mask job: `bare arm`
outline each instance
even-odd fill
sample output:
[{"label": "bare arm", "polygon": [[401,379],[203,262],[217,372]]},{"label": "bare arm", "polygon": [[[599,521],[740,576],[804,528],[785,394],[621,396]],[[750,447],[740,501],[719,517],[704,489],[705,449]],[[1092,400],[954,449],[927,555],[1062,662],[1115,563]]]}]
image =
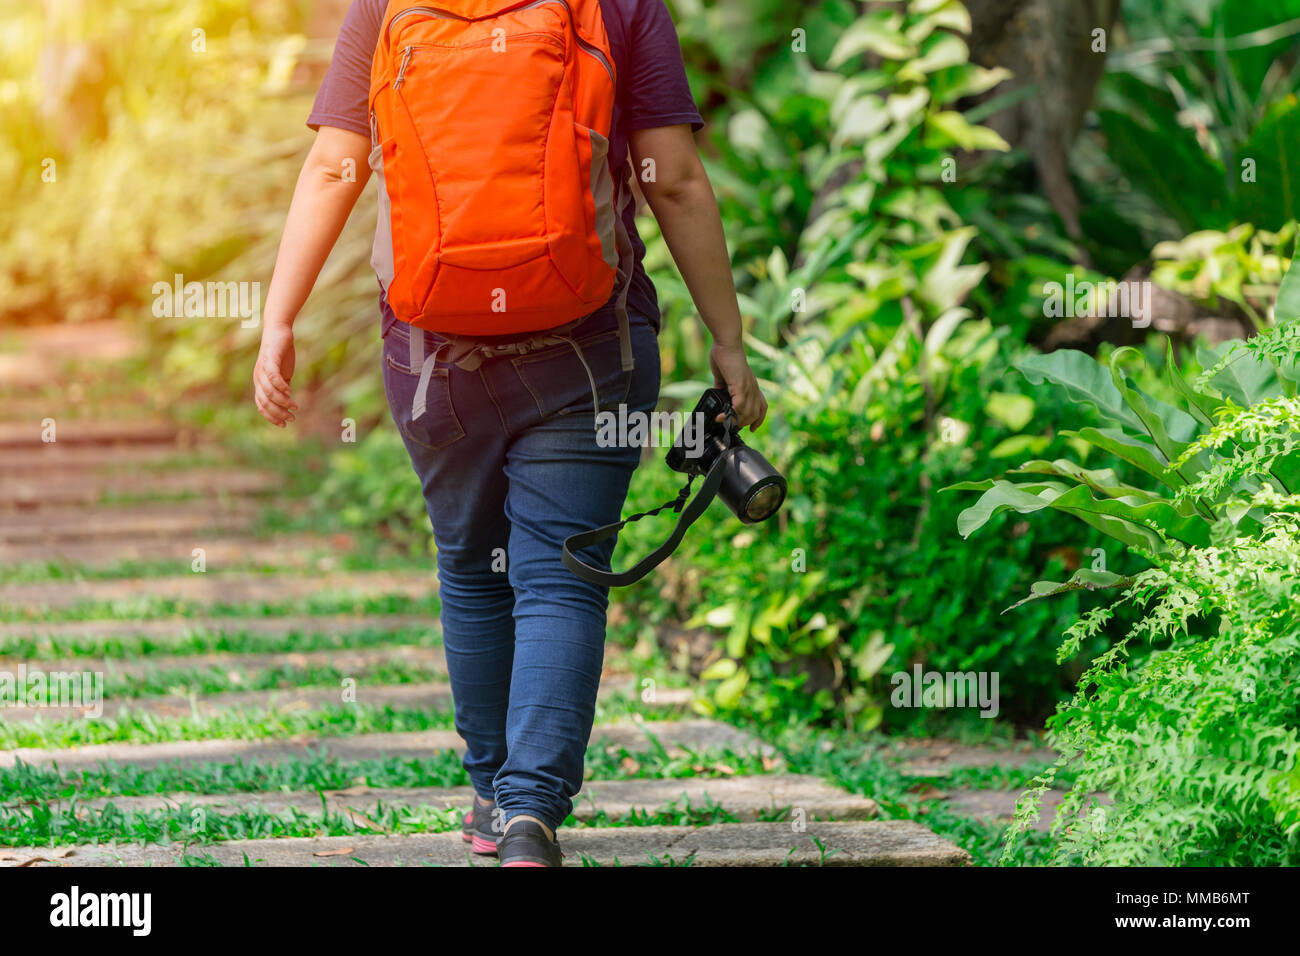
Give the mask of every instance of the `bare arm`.
[{"label": "bare arm", "polygon": [[255,400],[260,413],[271,423],[281,427],[294,420],[292,413],[296,408],[289,385],[294,369],[293,324],[369,178],[369,138],[334,127],[321,127],[300,173],[286,221],[264,311],[261,349],[254,371]]},{"label": "bare arm", "polygon": [[756,429],[764,420],[768,406],[745,357],[742,324],[726,241],[717,203],[688,124],[631,132],[630,147],[636,168],[643,171],[647,158],[654,161],[655,174],[651,182],[642,177],[641,186],[701,318],[715,340],[710,357],[716,385],[728,387],[739,424]]}]

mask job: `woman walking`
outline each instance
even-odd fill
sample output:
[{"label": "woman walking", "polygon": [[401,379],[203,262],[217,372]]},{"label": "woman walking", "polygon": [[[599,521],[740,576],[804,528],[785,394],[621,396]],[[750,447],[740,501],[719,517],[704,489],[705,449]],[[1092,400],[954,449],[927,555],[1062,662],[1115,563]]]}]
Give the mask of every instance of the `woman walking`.
[{"label": "woman walking", "polygon": [[[308,122],[318,133],[294,192],[264,313],[262,345],[254,372],[256,405],[267,420],[281,428],[294,420],[292,325],[372,171],[382,177],[374,262],[379,279],[385,394],[422,486],[436,541],[444,644],[466,770],[477,795],[463,828],[475,852],[499,854],[502,866],[561,866],[556,834],[580,788],[603,660],[608,591],[568,572],[560,548],[569,534],[618,521],[641,449],[598,444],[592,416],[599,410],[652,411],[659,392],[659,309],[636,228],[627,157],[713,342],[710,356],[716,384],[729,390],[739,426],[758,427],[767,407],[743,351],[741,322],[720,215],[691,134],[703,125],[688,87],[675,30],[663,0],[440,0],[431,5],[394,0],[356,0],[345,18],[331,64]],[[614,542],[583,552],[584,561],[608,568]]]}]

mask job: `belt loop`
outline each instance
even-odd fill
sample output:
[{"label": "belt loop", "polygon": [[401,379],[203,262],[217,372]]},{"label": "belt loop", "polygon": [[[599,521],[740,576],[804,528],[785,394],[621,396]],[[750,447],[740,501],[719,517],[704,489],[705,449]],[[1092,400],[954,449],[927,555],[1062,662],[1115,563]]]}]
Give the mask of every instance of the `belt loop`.
[{"label": "belt loop", "polygon": [[423,330],[411,325],[409,329],[410,355],[410,367],[413,371],[421,368],[424,364],[425,346]]}]

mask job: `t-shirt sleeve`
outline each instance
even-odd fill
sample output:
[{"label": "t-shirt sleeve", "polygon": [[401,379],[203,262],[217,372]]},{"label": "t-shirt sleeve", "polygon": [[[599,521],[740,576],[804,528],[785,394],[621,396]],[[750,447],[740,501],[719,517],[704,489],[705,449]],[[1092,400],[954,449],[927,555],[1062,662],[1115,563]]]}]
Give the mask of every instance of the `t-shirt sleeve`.
[{"label": "t-shirt sleeve", "polygon": [[628,40],[627,64],[621,79],[621,96],[628,130],[639,130],[686,124],[697,130],[704,125],[690,89],[675,26],[663,0],[639,0],[627,22]]},{"label": "t-shirt sleeve", "polygon": [[319,89],[307,123],[315,131],[321,126],[336,127],[370,136],[369,109],[369,94],[371,67],[387,0],[354,0],[344,19],[328,70]]}]

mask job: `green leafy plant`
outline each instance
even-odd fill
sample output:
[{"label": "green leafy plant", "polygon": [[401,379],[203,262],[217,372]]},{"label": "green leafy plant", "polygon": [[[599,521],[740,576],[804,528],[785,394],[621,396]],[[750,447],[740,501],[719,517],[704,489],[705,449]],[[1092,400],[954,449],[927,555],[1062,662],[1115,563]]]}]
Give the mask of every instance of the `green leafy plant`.
[{"label": "green leafy plant", "polygon": [[1274,324],[1268,309],[1277,297],[1280,285],[1291,264],[1288,251],[1294,247],[1298,230],[1294,220],[1275,233],[1257,229],[1248,223],[1225,232],[1209,231],[1194,233],[1181,240],[1162,242],[1152,252],[1153,265],[1151,279],[1156,284],[1180,293],[1207,307],[1218,310],[1236,307],[1258,330]]},{"label": "green leafy plant", "polygon": [[[1090,469],[1071,459],[1032,460],[1007,474],[1018,480],[992,479],[956,484],[945,490],[982,491],[982,497],[959,517],[958,528],[967,537],[1005,509],[1028,514],[1050,509],[1075,516],[1152,562],[1209,544],[1216,525],[1225,518],[1243,533],[1258,533],[1267,514],[1261,507],[1224,507],[1269,485],[1287,494],[1300,489],[1300,457],[1290,445],[1269,459],[1255,444],[1207,448],[1194,443],[1211,429],[1220,415],[1297,394],[1296,325],[1283,325],[1263,338],[1198,349],[1197,358],[1204,371],[1193,384],[1180,372],[1169,345],[1165,370],[1166,385],[1181,399],[1180,407],[1155,398],[1134,385],[1124,368],[1140,352],[1132,348],[1117,349],[1105,363],[1071,349],[1022,359],[1016,366],[1032,384],[1050,383],[1078,403],[1095,408],[1101,422],[1065,434],[1119,461],[1127,476],[1153,486],[1144,488],[1124,479],[1114,468]],[[1131,580],[1108,570],[1082,569],[1064,583],[1041,581],[1032,588],[1031,599],[1073,590],[1128,586]],[[1300,276],[1293,269],[1280,288],[1277,311],[1283,319],[1300,317]],[[1205,485],[1206,476],[1223,475],[1226,461],[1240,461],[1244,453],[1261,460],[1260,468]]]},{"label": "green leafy plant", "polygon": [[[1006,74],[970,65],[963,38],[970,20],[959,2],[884,4],[837,24],[836,42],[794,57],[775,50],[752,94],[736,93],[726,141],[711,169],[736,245],[741,302],[758,371],[775,401],[762,448],[790,478],[789,516],[716,542],[694,535],[671,565],[631,594],[643,621],[669,623],[676,617],[718,635],[718,647],[701,664],[707,692],[695,704],[704,713],[806,714],[867,729],[885,718],[879,690],[889,669],[924,660],[966,667],[1017,660],[1025,709],[1051,707],[1059,675],[1054,661],[1031,647],[1030,625],[1008,632],[963,582],[962,551],[943,540],[949,502],[933,502],[930,490],[1007,451],[1010,439],[1051,446],[1051,435],[1025,435],[1035,405],[1025,393],[1000,387],[1011,357],[1026,353],[1009,331],[975,319],[962,303],[988,272],[971,250],[977,234],[950,207],[944,179],[959,149],[1005,149],[1005,144],[954,109],[963,94],[993,86]],[[1049,549],[1050,532],[990,544],[974,561],[997,569],[999,579],[1020,580],[1026,557]],[[622,536],[629,554],[645,549],[652,529],[632,526]],[[650,495],[638,479],[632,508],[670,490],[653,475]],[[661,295],[669,311],[690,309],[670,282]],[[665,395],[691,399],[702,382],[667,385]],[[818,16],[839,17],[845,4],[817,5]],[[864,498],[880,502],[878,509],[844,506]],[[779,211],[761,196],[782,197]]]},{"label": "green leafy plant", "polygon": [[1269,229],[1300,216],[1300,193],[1294,172],[1300,151],[1300,63],[1295,40],[1300,31],[1300,2],[1279,0],[1270,3],[1182,3],[1125,7],[1125,20],[1130,42],[1112,52],[1097,108],[1098,122],[1106,143],[1106,157],[1149,203],[1115,203],[1115,211],[1146,228],[1150,240],[1178,232],[1226,228],[1246,221]]},{"label": "green leafy plant", "polygon": [[[1054,824],[1053,860],[1114,865],[1294,865],[1300,858],[1300,721],[1293,688],[1300,675],[1300,622],[1295,588],[1300,566],[1300,496],[1280,493],[1268,485],[1251,494],[1239,489],[1220,503],[1217,542],[1158,558],[1157,566],[1134,577],[1118,603],[1138,608],[1143,614],[1082,676],[1078,693],[1049,724],[1061,761],[1022,796],[1010,845],[1038,814],[1038,798],[1053,783],[1058,767],[1071,766],[1078,773]],[[1229,485],[1242,489],[1294,455],[1300,426],[1300,401],[1288,396],[1247,408],[1225,407],[1215,428],[1188,448],[1188,455],[1208,454],[1230,443],[1240,452],[1188,485],[1180,496],[1213,498]],[[1101,630],[1117,610],[1113,605],[1086,616],[1067,632],[1063,654]],[[1258,530],[1246,531],[1233,513],[1259,512]]]},{"label": "green leafy plant", "polygon": [[1080,429],[1071,436],[1116,459],[1117,468],[1087,469],[1073,460],[1032,461],[1010,473],[1018,479],[963,483],[953,488],[984,493],[958,520],[962,534],[970,534],[999,512],[1062,511],[1117,540],[1152,566],[1133,575],[1083,568],[1066,582],[1038,582],[1026,601],[1074,590],[1119,589],[1118,601],[1087,613],[1068,629],[1059,654],[1063,661],[1107,634],[1122,611],[1137,618],[1082,674],[1074,697],[1047,724],[1061,758],[1023,797],[1008,841],[1007,860],[1038,814],[1040,797],[1067,767],[1076,777],[1053,826],[1052,860],[1059,863],[1146,864],[1293,864],[1300,856],[1300,718],[1292,688],[1300,668],[1300,636],[1295,587],[1300,539],[1300,403],[1297,399],[1296,346],[1300,332],[1300,272],[1292,268],[1281,285],[1275,311],[1280,325],[1254,339],[1200,352],[1201,375],[1188,382],[1168,352],[1164,378],[1177,405],[1158,400],[1133,385],[1124,369],[1136,351],[1121,348],[1105,363],[1068,351],[1022,361],[1018,366],[1032,383],[1051,383],[1079,403],[1091,405],[1104,424]]}]

